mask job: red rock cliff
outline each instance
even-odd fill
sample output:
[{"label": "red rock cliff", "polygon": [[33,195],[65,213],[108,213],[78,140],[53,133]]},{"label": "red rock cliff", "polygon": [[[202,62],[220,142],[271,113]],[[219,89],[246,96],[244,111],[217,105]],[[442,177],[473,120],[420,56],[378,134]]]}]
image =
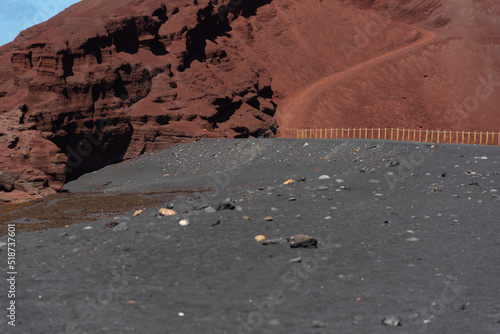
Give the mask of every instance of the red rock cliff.
[{"label": "red rock cliff", "polygon": [[232,27],[226,15],[251,15],[261,3],[249,2],[231,13],[222,10],[210,2],[166,1],[108,1],[84,0],[48,21],[22,32],[14,42],[0,48],[0,183],[0,191],[6,197],[47,194],[61,188],[65,180],[116,162],[181,142],[203,137],[225,137],[274,136],[277,131],[270,74],[264,67],[240,55],[237,49],[227,46]]}]

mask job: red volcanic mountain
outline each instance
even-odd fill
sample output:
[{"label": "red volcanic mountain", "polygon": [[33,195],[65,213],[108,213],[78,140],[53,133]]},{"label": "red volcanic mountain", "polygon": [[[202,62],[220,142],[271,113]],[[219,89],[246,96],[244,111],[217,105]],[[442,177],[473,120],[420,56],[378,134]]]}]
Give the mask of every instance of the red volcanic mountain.
[{"label": "red volcanic mountain", "polygon": [[46,22],[24,31],[11,43],[0,49],[0,198],[12,199],[48,194],[60,189],[66,179],[151,151],[202,137],[281,136],[286,128],[349,127],[398,127],[435,129],[500,131],[500,123],[497,109],[500,104],[500,9],[494,0],[447,1],[443,0],[260,0],[203,1],[159,0],[83,0]]}]

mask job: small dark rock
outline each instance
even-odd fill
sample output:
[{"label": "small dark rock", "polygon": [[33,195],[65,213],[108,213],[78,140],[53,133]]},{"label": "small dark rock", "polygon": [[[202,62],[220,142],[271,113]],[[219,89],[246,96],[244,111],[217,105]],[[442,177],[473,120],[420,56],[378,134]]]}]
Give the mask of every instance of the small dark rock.
[{"label": "small dark rock", "polygon": [[316,239],[306,235],[300,234],[296,234],[290,238],[290,244],[291,248],[296,248],[300,247],[307,248],[317,248],[318,241]]},{"label": "small dark rock", "polygon": [[202,210],[208,207],[208,205],[206,204],[196,204],[192,206],[193,210]]},{"label": "small dark rock", "polygon": [[216,210],[219,211],[229,210],[233,210],[235,209],[235,205],[233,204],[231,199],[228,198],[223,201],[223,202],[219,204]]},{"label": "small dark rock", "polygon": [[329,189],[327,186],[320,186],[316,188],[316,190],[321,191],[325,191]]},{"label": "small dark rock", "polygon": [[391,158],[387,161],[386,166],[389,167],[395,167],[399,165],[400,164],[398,160],[393,158]]},{"label": "small dark rock", "polygon": [[118,225],[119,223],[120,222],[112,221],[114,222],[109,222],[105,224],[104,228],[112,228]]}]

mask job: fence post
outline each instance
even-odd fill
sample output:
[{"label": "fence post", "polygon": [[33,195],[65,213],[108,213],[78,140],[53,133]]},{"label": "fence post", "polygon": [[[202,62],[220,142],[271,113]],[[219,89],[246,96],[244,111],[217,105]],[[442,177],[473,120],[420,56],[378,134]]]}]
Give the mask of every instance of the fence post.
[{"label": "fence post", "polygon": [[446,143],[446,130],[444,130],[443,139],[443,143]]},{"label": "fence post", "polygon": [[431,130],[431,142],[434,142],[433,139],[434,130]]},{"label": "fence post", "polygon": [[378,127],[378,139],[380,139],[381,131],[380,127],[379,129]]},{"label": "fence post", "polygon": [[350,130],[351,129],[347,128],[347,138],[351,138],[349,136]]},{"label": "fence post", "polygon": [[485,144],[488,145],[488,140],[489,134],[487,130],[486,135],[486,139]]},{"label": "fence post", "polygon": [[428,141],[428,130],[426,130],[425,142],[427,143]]},{"label": "fence post", "polygon": [[422,130],[420,127],[419,132],[419,142],[423,141],[421,139],[422,132]]}]

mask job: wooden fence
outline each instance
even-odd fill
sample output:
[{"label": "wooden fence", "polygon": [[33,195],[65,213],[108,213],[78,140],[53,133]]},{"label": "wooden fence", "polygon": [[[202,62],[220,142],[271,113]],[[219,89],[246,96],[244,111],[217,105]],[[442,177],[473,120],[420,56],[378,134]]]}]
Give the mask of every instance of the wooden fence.
[{"label": "wooden fence", "polygon": [[287,132],[293,131],[293,136],[297,138],[307,138],[311,139],[315,138],[334,139],[345,138],[368,139],[377,139],[401,141],[441,143],[467,144],[488,145],[496,145],[500,146],[500,132],[455,131],[439,130],[424,130],[420,129],[416,130],[393,128],[358,128],[356,129],[343,128],[339,129],[287,129]]}]

